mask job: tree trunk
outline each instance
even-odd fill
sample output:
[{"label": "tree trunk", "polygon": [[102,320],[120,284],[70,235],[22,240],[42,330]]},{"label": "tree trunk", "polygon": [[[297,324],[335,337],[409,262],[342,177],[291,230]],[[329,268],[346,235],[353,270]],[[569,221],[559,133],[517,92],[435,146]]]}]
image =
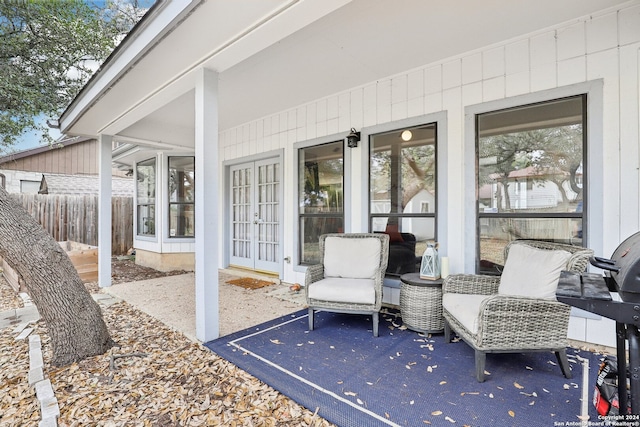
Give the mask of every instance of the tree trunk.
[{"label": "tree trunk", "polygon": [[30,296],[47,326],[53,349],[53,364],[57,366],[66,365],[93,356],[105,353],[113,344],[99,307],[85,287],[67,254],[60,246],[41,226],[36,220],[32,217],[0,187],[0,255],[22,278]]}]

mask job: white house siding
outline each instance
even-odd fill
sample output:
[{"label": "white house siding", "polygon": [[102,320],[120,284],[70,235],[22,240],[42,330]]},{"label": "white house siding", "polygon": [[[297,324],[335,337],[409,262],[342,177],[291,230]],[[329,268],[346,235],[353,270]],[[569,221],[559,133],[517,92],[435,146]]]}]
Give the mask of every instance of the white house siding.
[{"label": "white house siding", "polygon": [[[440,244],[446,246],[452,273],[464,272],[474,261],[469,259],[469,237],[461,225],[474,221],[475,207],[464,203],[470,189],[464,186],[464,178],[472,164],[464,164],[467,133],[474,131],[465,127],[465,107],[599,80],[603,82],[602,117],[589,117],[590,123],[598,123],[602,130],[602,141],[595,141],[592,134],[589,143],[602,149],[589,160],[589,180],[600,179],[604,194],[595,194],[593,189],[600,186],[590,184],[589,202],[597,215],[590,215],[591,221],[601,216],[601,224],[592,224],[595,230],[602,227],[601,237],[592,232],[590,246],[598,254],[608,257],[622,240],[639,229],[639,105],[640,5],[635,1],[620,9],[609,10],[465,54],[345,91],[221,132],[220,141],[220,159],[226,161],[284,148],[284,189],[285,199],[284,256],[295,254],[295,231],[297,195],[294,191],[297,165],[293,164],[293,143],[336,134],[347,134],[351,127],[364,128],[419,116],[446,111],[447,140],[440,140],[439,144],[446,144],[448,152],[447,194],[440,194],[439,203],[446,203],[449,214],[447,236],[439,236]],[[573,317],[570,329],[570,338],[615,346],[613,321]],[[364,140],[360,147],[351,150],[352,186],[364,189],[362,156],[367,156]],[[355,205],[347,218],[353,231],[366,230],[366,206]],[[291,264],[284,264],[284,281],[301,282],[305,273]],[[600,170],[593,170],[593,164],[602,164]]]},{"label": "white house siding", "polygon": [[38,172],[34,172],[4,169],[0,169],[0,174],[5,175],[5,189],[10,193],[21,193],[21,181],[28,181],[33,189],[32,193],[37,195],[40,182],[41,182],[43,173]]}]

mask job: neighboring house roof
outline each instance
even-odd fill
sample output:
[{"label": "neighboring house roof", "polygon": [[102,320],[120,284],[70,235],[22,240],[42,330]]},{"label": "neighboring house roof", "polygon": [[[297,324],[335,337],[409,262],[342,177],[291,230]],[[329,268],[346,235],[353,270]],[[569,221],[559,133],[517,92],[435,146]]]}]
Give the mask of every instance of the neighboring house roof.
[{"label": "neighboring house roof", "polygon": [[[94,175],[73,175],[51,174],[43,174],[39,194],[53,194],[76,195],[98,195],[99,191],[99,177]],[[134,182],[133,178],[112,177],[112,196],[117,197],[132,197],[134,192]]]}]

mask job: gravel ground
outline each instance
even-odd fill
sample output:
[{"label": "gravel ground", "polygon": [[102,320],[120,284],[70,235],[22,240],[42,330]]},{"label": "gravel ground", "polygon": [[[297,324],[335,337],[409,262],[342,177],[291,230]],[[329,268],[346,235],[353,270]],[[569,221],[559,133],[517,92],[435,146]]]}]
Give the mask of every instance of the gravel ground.
[{"label": "gravel ground", "polygon": [[[102,308],[104,318],[117,345],[106,354],[90,358],[67,367],[57,368],[50,365],[51,351],[46,325],[41,321],[36,323],[34,333],[41,335],[45,365],[45,375],[51,380],[60,408],[59,426],[66,426],[273,426],[331,426],[331,424],[215,354],[125,302]],[[28,385],[28,342],[16,340],[11,328],[0,329],[0,426],[38,426],[40,416],[34,389]],[[0,275],[0,310],[16,308],[23,304]],[[264,293],[257,292],[254,298],[264,303]],[[86,284],[92,292],[96,291],[95,284]],[[251,298],[251,291],[247,290],[245,298]],[[157,273],[158,278],[167,274]]]}]

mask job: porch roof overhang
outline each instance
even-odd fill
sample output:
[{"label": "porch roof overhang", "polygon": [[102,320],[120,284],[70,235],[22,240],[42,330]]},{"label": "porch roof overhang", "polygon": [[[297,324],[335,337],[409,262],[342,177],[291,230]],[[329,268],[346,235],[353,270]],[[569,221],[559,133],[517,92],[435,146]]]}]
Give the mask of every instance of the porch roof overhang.
[{"label": "porch roof overhang", "polygon": [[219,72],[219,127],[224,130],[327,96],[411,69],[557,25],[623,3],[619,0],[539,0],[535,2],[514,2],[510,0],[463,1],[385,0],[233,0],[159,1],[105,63],[59,119],[62,133],[94,137],[101,134],[113,135],[116,141],[124,143],[114,155],[114,161],[129,164],[152,150],[192,150],[194,146],[195,89],[195,71],[203,67]]}]

